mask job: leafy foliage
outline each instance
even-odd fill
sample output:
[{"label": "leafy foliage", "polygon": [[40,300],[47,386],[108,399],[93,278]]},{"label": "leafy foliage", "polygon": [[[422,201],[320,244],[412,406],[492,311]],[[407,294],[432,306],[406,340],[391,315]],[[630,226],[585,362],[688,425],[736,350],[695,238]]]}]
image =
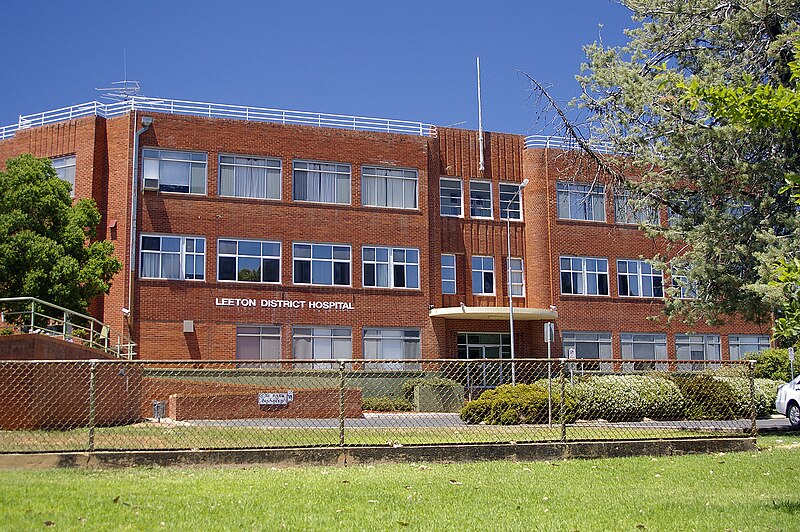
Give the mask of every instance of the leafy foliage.
[{"label": "leafy foliage", "polygon": [[788,355],[787,349],[770,349],[760,352],[756,357],[756,363],[754,372],[755,378],[769,379],[782,382],[789,382],[791,370]]},{"label": "leafy foliage", "polygon": [[413,411],[414,407],[414,404],[404,399],[386,396],[382,396],[380,397],[367,397],[363,398],[362,405],[363,410],[382,412],[405,411]]},{"label": "leafy foliage", "polygon": [[58,178],[48,159],[38,159],[26,154],[6,161],[7,171],[0,173],[0,297],[31,296],[81,312],[85,311],[91,298],[108,292],[113,275],[122,269],[121,263],[113,256],[113,245],[108,241],[93,241],[101,216],[93,200],[82,199],[73,204],[70,194],[70,185]]},{"label": "leafy foliage", "polygon": [[[640,198],[641,208],[659,208],[672,214],[669,226],[649,225],[648,232],[666,242],[662,252],[652,258],[654,265],[686,275],[698,297],[692,299],[668,298],[664,312],[690,323],[699,320],[717,322],[737,312],[750,320],[768,320],[777,294],[768,286],[777,259],[797,256],[800,249],[800,222],[794,200],[785,190],[785,177],[799,174],[800,164],[800,138],[797,134],[797,107],[795,99],[793,44],[800,19],[800,3],[793,0],[753,0],[738,3],[713,0],[621,0],[631,10],[638,27],[628,31],[628,43],[621,47],[608,47],[599,42],[586,47],[587,61],[579,78],[585,91],[580,102],[590,113],[596,136],[612,143],[616,151],[629,157],[607,160],[608,174],[625,183],[625,176],[638,175],[642,178],[626,183]],[[736,109],[725,117],[724,109]]]},{"label": "leafy foliage", "polygon": [[586,420],[601,419],[612,421],[634,421],[646,418],[661,420],[678,419],[682,417],[684,409],[684,399],[678,386],[668,379],[642,375],[610,375],[589,377],[575,384],[574,394],[578,404],[577,418]]},{"label": "leafy foliage", "polygon": [[[484,391],[478,399],[468,402],[461,410],[461,417],[466,423],[475,424],[481,423],[497,425],[502,425],[546,423],[548,418],[548,389],[537,385],[519,384],[517,385],[503,385],[491,390]],[[575,403],[572,397],[565,395],[565,413],[568,421],[573,421],[575,413]],[[558,419],[560,406],[560,395],[554,392],[552,402],[554,415]]]}]

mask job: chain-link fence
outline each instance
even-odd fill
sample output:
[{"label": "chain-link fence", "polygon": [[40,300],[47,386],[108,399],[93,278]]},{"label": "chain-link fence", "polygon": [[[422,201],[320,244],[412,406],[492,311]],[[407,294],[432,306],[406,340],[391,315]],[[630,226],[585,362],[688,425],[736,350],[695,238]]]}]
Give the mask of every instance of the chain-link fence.
[{"label": "chain-link fence", "polygon": [[439,360],[411,361],[321,361],[295,360],[231,362],[99,361],[0,361],[0,452],[17,452],[170,449],[233,449],[287,447],[391,446],[491,442],[550,442],[586,440],[697,438],[755,434],[757,417],[770,415],[777,383],[753,378],[752,364],[744,363],[666,362],[662,364],[613,360]]}]

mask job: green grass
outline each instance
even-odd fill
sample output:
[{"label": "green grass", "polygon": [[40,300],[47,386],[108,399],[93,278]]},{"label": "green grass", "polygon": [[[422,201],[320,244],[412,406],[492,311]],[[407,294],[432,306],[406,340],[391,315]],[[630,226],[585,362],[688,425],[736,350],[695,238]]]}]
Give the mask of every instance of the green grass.
[{"label": "green grass", "polygon": [[[94,431],[95,450],[268,448],[272,447],[339,446],[339,428],[273,428],[233,426],[229,427],[210,427],[158,424],[139,424],[130,426],[99,428]],[[390,440],[404,445],[454,443],[559,441],[561,437],[560,427],[524,426],[471,425],[457,427],[423,428],[347,428],[345,442],[349,445],[384,445]],[[84,451],[88,449],[88,428],[63,431],[0,431],[0,452]],[[741,429],[722,431],[710,431],[600,426],[569,426],[567,433],[568,441],[585,440],[651,439],[743,435]]]},{"label": "green grass", "polygon": [[182,530],[222,529],[365,530],[690,530],[794,530],[800,521],[800,495],[795,487],[800,469],[800,437],[771,437],[758,439],[765,450],[747,453],[523,463],[501,462],[462,464],[404,464],[340,468],[254,468],[250,469],[144,468],[93,471],[69,470],[0,472],[0,520],[2,528],[12,530],[39,528],[49,525],[69,529],[139,529],[170,528]]}]

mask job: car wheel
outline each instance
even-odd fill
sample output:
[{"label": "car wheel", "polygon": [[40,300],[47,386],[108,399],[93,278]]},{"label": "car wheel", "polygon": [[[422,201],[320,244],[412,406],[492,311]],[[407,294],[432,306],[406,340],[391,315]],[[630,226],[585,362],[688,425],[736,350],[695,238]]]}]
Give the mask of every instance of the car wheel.
[{"label": "car wheel", "polygon": [[800,427],[800,406],[796,403],[792,402],[787,410],[787,416],[791,425],[794,427]]}]

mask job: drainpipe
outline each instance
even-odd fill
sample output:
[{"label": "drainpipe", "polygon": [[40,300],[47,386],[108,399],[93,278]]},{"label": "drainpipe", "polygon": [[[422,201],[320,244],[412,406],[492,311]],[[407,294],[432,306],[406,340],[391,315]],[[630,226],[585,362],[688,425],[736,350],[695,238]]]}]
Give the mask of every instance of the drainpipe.
[{"label": "drainpipe", "polygon": [[[138,192],[139,188],[138,169],[140,136],[149,129],[153,122],[153,117],[142,116],[142,128],[136,131],[133,141],[133,149],[131,185],[131,206],[129,263],[130,267],[129,272],[129,291],[127,308],[122,310],[128,322],[129,333],[132,341],[133,333],[133,311],[135,270],[137,247],[137,228],[138,218],[137,214],[138,206]],[[134,124],[137,124],[137,115],[134,109]]]}]

